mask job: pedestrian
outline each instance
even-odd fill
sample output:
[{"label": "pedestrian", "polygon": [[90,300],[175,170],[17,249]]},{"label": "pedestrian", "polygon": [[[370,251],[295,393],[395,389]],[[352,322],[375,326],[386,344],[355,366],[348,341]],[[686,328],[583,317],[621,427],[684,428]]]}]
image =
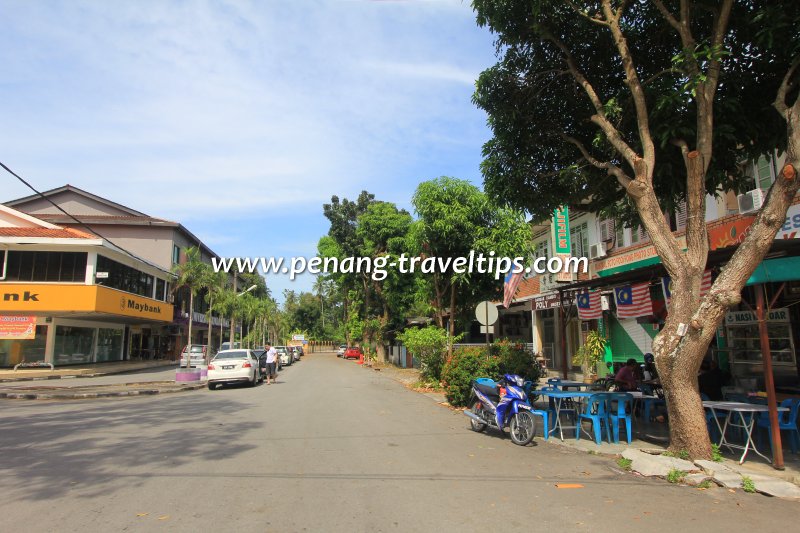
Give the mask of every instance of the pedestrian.
[{"label": "pedestrian", "polygon": [[276,369],[277,361],[277,350],[268,343],[264,347],[267,352],[266,354],[267,374],[267,384],[271,384],[273,380],[277,383],[277,373]]}]

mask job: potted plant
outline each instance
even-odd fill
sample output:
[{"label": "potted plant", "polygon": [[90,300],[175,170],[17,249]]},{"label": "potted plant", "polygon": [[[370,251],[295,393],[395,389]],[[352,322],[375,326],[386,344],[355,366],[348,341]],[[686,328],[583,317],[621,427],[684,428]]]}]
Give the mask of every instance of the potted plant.
[{"label": "potted plant", "polygon": [[585,374],[585,382],[590,383],[597,379],[596,366],[601,360],[605,352],[606,340],[598,331],[594,330],[588,332],[584,343],[576,352],[573,357],[573,365],[579,365],[584,368]]}]

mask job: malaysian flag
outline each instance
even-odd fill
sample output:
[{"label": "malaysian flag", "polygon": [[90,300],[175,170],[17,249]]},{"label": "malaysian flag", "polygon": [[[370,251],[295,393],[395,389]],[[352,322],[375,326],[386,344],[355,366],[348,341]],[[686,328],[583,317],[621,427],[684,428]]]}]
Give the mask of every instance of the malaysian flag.
[{"label": "malaysian flag", "polygon": [[594,291],[590,292],[586,291],[578,294],[576,298],[577,307],[578,311],[578,315],[581,320],[592,320],[599,319],[602,315],[601,296],[598,291]]},{"label": "malaysian flag", "polygon": [[[701,283],[700,294],[701,299],[709,291],[712,285],[711,270],[705,270],[703,276]],[[662,288],[665,299],[667,305],[669,305],[671,299],[672,281],[669,276],[664,276],[662,279]]]},{"label": "malaysian flag", "polygon": [[614,291],[618,318],[634,318],[653,314],[653,309],[649,289],[649,281],[637,284],[624,286],[615,288]]},{"label": "malaysian flag", "polygon": [[523,271],[515,273],[512,271],[506,274],[504,285],[504,294],[503,307],[508,308],[517,290],[518,286],[522,279],[523,275]]}]

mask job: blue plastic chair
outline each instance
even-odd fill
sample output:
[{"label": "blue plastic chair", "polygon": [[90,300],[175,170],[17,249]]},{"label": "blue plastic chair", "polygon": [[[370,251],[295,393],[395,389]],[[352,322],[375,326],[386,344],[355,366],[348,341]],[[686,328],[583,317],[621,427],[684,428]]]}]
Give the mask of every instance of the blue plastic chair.
[{"label": "blue plastic chair", "polygon": [[[615,393],[608,396],[608,415],[610,420],[613,424],[613,435],[614,443],[619,443],[619,437],[620,421],[624,420],[626,424],[627,436],[627,441],[629,445],[632,440],[632,428],[631,413],[633,406],[633,395],[626,393]],[[616,409],[614,409],[614,402],[616,402]]]},{"label": "blue plastic chair", "polygon": [[[778,426],[781,431],[788,431],[790,435],[789,443],[792,453],[797,453],[800,442],[800,431],[797,424],[800,411],[800,399],[787,399],[781,402],[780,407],[790,408],[788,412],[778,412]],[[770,426],[768,413],[764,413],[756,421],[759,428],[767,429],[770,439],[770,444],[772,447],[772,435],[770,430]]]},{"label": "blue plastic chair", "polygon": [[651,411],[655,408],[662,407],[666,408],[666,401],[658,396],[654,387],[649,384],[641,384],[640,387],[642,393],[649,396],[653,396],[650,398],[642,398],[641,400],[644,410],[644,419],[647,423],[651,421]]},{"label": "blue plastic chair", "polygon": [[602,444],[602,429],[605,424],[606,434],[610,442],[610,424],[607,407],[607,394],[593,394],[587,399],[585,410],[579,417],[576,432],[576,440],[580,440],[581,432],[580,423],[584,418],[592,422],[596,445]]}]

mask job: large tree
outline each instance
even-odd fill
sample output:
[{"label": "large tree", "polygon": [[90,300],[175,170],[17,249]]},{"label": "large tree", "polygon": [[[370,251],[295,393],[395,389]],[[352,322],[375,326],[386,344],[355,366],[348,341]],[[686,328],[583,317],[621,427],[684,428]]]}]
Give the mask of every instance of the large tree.
[{"label": "large tree", "polygon": [[[543,217],[559,205],[590,201],[593,208],[627,207],[648,233],[674,285],[668,318],[652,345],[667,398],[672,449],[685,449],[694,457],[710,457],[711,450],[696,380],[700,363],[727,309],[741,300],[741,289],[769,249],[799,186],[796,174],[800,155],[800,102],[798,98],[798,52],[800,48],[800,2],[772,2],[765,0],[656,0],[633,2],[622,0],[533,0],[529,1],[473,0],[478,22],[495,33],[499,62],[480,75],[474,99],[487,113],[494,136],[484,147],[483,171],[488,193]],[[785,151],[785,162],[748,234],[704,298],[699,293],[708,253],[705,211],[706,194],[743,188],[744,178],[738,164],[776,149]],[[685,202],[687,213],[686,250],[672,232],[662,210]]]},{"label": "large tree", "polygon": [[430,277],[431,294],[439,327],[444,327],[443,316],[449,316],[449,333],[451,337],[455,335],[455,322],[459,313],[481,300],[497,296],[502,286],[502,276],[499,281],[493,273],[481,273],[478,268],[466,270],[453,264],[457,258],[469,258],[471,253],[484,255],[487,261],[483,267],[484,271],[488,266],[488,259],[492,253],[497,257],[525,257],[529,254],[531,232],[521,213],[492,204],[483,192],[469,182],[449,177],[442,177],[419,184],[411,203],[419,217],[409,233],[417,252],[424,257],[444,261],[437,265]]}]

